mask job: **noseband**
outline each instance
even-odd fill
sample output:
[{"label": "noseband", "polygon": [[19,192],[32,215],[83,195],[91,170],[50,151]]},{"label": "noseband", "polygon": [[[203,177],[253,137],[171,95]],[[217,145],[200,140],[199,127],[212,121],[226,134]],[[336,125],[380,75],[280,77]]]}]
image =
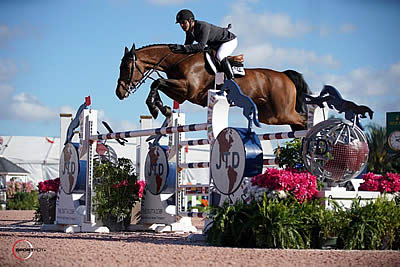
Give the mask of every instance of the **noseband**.
[{"label": "noseband", "polygon": [[[145,71],[141,71],[136,61],[137,57],[135,52],[133,52],[133,56],[132,57],[128,57],[129,62],[133,62],[131,70],[129,75],[129,79],[127,85],[123,84],[121,79],[118,79],[118,85],[122,87],[125,92],[125,97],[127,97],[131,94],[134,94],[141,85],[145,83],[145,81],[149,78],[155,82],[155,78],[150,77],[155,71],[159,77],[164,79],[156,68],[164,61],[166,57],[167,57],[172,53],[169,53],[163,57],[161,59],[158,63],[154,64],[151,68]],[[139,72],[142,76],[139,81],[135,83],[133,80],[134,70],[135,72],[135,66]],[[124,59],[123,57],[122,62]]]},{"label": "noseband", "polygon": [[[118,79],[118,85],[122,87],[125,92],[124,96],[127,97],[131,94],[135,93],[138,88],[134,82],[133,81],[133,76],[135,68],[135,66],[136,66],[138,70],[142,75],[141,81],[142,80],[144,75],[143,74],[137,66],[136,61],[136,54],[134,53],[132,57],[129,57],[127,58],[128,62],[133,62],[132,67],[130,72],[128,81],[127,85],[120,79]],[[123,58],[121,61],[122,61],[125,59]]]}]

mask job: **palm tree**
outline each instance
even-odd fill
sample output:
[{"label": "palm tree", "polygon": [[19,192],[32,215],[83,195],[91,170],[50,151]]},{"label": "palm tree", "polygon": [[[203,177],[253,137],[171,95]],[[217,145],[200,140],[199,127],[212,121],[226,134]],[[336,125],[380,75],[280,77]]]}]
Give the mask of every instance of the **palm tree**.
[{"label": "palm tree", "polygon": [[375,124],[371,124],[367,126],[368,130],[367,135],[367,139],[369,147],[368,171],[378,174],[384,174],[387,172],[395,172],[400,173],[400,158],[398,154],[393,155],[387,153],[387,143],[386,128]]}]

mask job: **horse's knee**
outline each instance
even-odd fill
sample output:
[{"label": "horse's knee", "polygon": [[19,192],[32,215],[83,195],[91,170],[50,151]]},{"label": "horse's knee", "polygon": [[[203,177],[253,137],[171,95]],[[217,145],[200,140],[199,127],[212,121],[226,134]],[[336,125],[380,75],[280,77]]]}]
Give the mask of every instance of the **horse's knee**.
[{"label": "horse's knee", "polygon": [[150,95],[149,95],[146,100],[146,105],[150,106],[148,105],[154,105],[154,97],[153,97]]},{"label": "horse's knee", "polygon": [[162,80],[158,79],[156,80],[151,84],[151,88],[152,90],[156,89],[160,86],[161,82],[161,81]]},{"label": "horse's knee", "polygon": [[162,114],[166,117],[170,117],[172,114],[172,109],[168,106],[163,106],[159,108],[161,109],[160,110]]}]

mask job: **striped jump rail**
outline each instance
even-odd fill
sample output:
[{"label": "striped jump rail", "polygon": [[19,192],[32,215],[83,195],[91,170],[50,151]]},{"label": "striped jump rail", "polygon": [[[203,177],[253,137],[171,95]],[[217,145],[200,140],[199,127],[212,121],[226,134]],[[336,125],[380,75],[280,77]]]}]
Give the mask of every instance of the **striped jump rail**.
[{"label": "striped jump rail", "polygon": [[261,140],[276,140],[281,139],[298,138],[307,136],[308,130],[302,130],[300,131],[284,132],[265,134],[260,134],[256,136]]},{"label": "striped jump rail", "polygon": [[263,159],[263,165],[278,165],[279,163],[277,159],[275,158],[271,159]]},{"label": "striped jump rail", "polygon": [[205,145],[209,144],[209,140],[207,139],[196,139],[194,140],[188,140],[180,141],[180,145],[183,146],[188,146],[201,145]]},{"label": "striped jump rail", "polygon": [[178,186],[178,190],[180,191],[184,191],[187,196],[195,196],[193,195],[202,196],[208,196],[210,186],[207,184],[196,184],[194,185],[182,185]]},{"label": "striped jump rail", "polygon": [[157,128],[153,129],[148,129],[131,131],[123,132],[111,133],[107,134],[93,135],[90,136],[90,140],[102,140],[115,139],[124,138],[137,137],[154,135],[173,134],[171,133],[190,132],[207,130],[208,123],[201,124],[194,124],[178,126],[166,127]]},{"label": "striped jump rail", "polygon": [[209,162],[196,162],[194,163],[180,163],[178,167],[182,169],[201,168],[207,168],[211,165],[210,164]]}]

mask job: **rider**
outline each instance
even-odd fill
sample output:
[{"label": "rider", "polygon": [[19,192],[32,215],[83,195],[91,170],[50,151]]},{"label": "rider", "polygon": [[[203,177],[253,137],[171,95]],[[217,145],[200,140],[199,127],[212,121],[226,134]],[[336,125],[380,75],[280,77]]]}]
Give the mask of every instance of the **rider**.
[{"label": "rider", "polygon": [[[234,50],[237,46],[237,37],[232,33],[226,28],[219,27],[203,21],[195,20],[194,15],[189,9],[183,9],[178,12],[176,16],[176,23],[179,23],[183,31],[186,32],[186,39],[184,45],[175,45],[171,46],[171,50],[175,52],[186,53],[190,53],[202,51],[208,46],[209,47],[216,51],[216,56],[220,63],[227,79],[231,80],[234,78],[230,64],[227,58],[227,56],[231,55]],[[193,44],[195,40],[198,43]]]}]

